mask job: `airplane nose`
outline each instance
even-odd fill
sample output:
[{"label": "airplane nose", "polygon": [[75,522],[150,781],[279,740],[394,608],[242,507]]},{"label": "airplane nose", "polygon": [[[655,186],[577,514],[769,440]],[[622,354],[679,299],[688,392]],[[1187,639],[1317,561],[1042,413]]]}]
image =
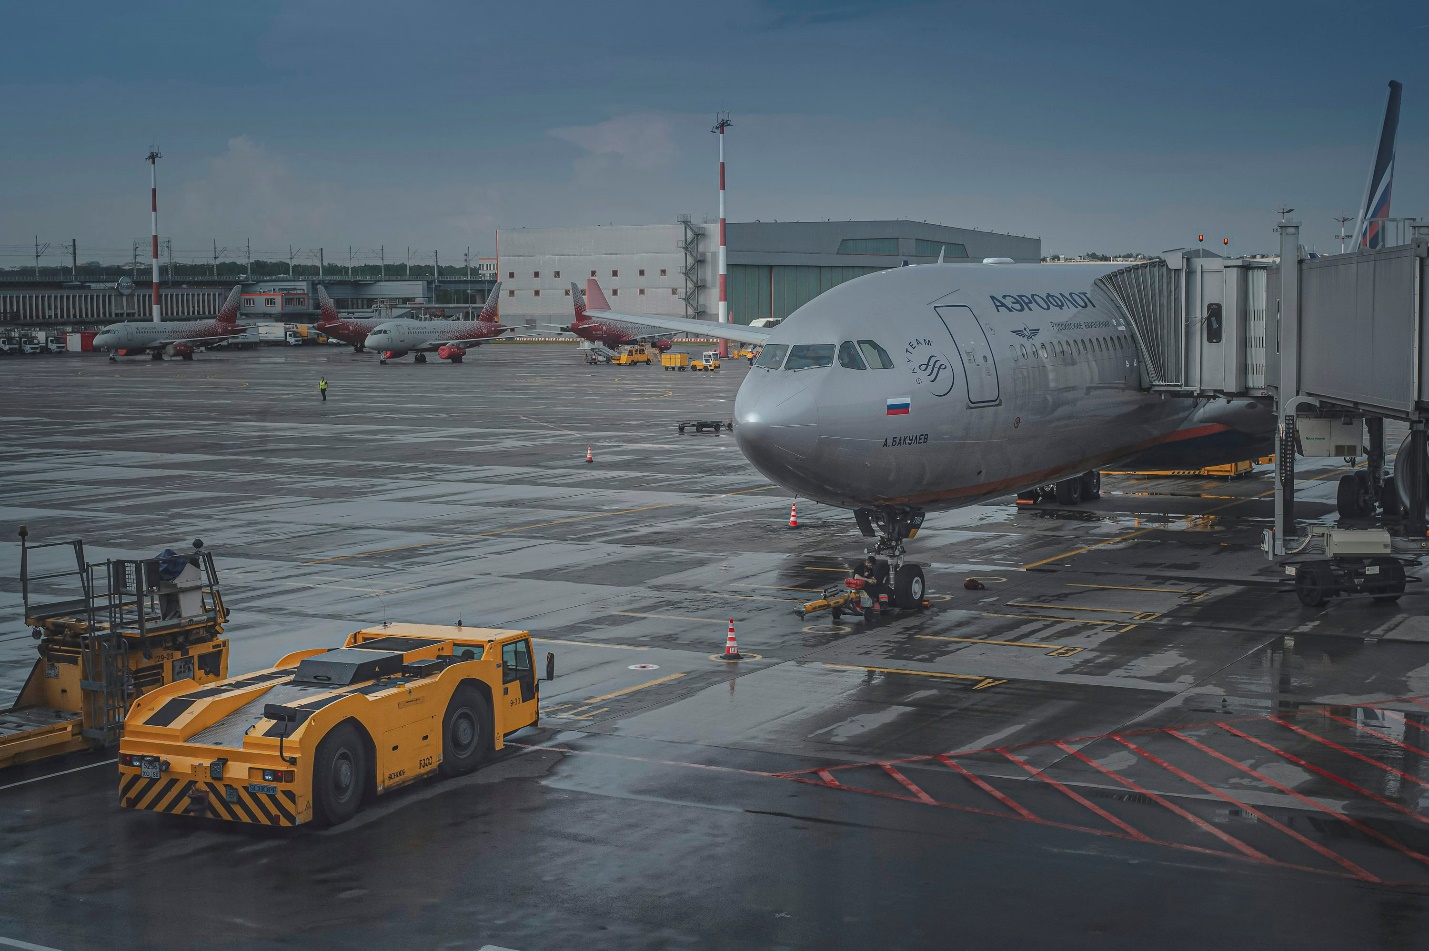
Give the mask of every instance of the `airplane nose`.
[{"label": "airplane nose", "polygon": [[101,332],[94,337],[93,346],[98,349],[106,349],[112,346],[115,340],[115,335],[110,332]]},{"label": "airplane nose", "polygon": [[747,377],[736,398],[735,413],[735,436],[740,449],[753,465],[771,479],[785,485],[798,484],[807,471],[818,444],[818,407],[813,391],[801,381],[782,380],[762,371],[755,370],[763,378]]}]

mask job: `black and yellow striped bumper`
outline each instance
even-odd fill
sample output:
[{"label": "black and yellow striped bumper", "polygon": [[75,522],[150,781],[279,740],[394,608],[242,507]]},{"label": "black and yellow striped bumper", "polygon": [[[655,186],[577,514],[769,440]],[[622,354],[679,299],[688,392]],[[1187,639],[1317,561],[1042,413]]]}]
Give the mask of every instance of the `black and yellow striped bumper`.
[{"label": "black and yellow striped bumper", "polygon": [[296,792],[280,788],[274,793],[253,791],[241,785],[165,776],[158,779],[146,779],[135,773],[121,775],[119,790],[121,806],[125,808],[179,815],[216,818],[231,821],[262,825],[287,827],[299,824]]}]

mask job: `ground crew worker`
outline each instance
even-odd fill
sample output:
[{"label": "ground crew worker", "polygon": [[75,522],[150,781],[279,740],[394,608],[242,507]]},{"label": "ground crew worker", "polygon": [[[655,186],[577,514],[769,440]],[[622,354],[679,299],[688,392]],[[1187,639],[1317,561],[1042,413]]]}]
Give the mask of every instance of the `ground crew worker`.
[{"label": "ground crew worker", "polygon": [[325,377],[320,377],[318,387],[322,401],[325,402],[328,385]]},{"label": "ground crew worker", "polygon": [[876,561],[874,555],[869,555],[855,572],[855,577],[863,579],[871,586],[876,585]]}]

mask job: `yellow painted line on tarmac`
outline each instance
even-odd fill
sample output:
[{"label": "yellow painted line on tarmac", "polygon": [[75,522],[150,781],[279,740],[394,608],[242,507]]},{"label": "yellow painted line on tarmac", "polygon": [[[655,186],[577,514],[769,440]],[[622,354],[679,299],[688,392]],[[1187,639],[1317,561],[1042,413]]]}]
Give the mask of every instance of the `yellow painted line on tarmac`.
[{"label": "yellow painted line on tarmac", "polygon": [[980,675],[971,675],[932,671],[928,671],[860,665],[846,665],[826,663],[821,665],[827,668],[849,670],[860,670],[884,673],[968,681],[977,681],[972,690],[983,689],[1008,682],[1007,680],[991,678]]},{"label": "yellow painted line on tarmac", "polygon": [[753,588],[761,589],[790,591],[811,592],[822,592],[822,588],[780,586],[738,583],[727,585],[730,587]]},{"label": "yellow painted line on tarmac", "polygon": [[1153,592],[1174,593],[1184,595],[1193,594],[1187,589],[1179,589],[1155,587],[1145,587],[1080,583],[1070,583],[1066,586],[1106,590],[1119,590]]},{"label": "yellow painted line on tarmac", "polygon": [[714,618],[716,619],[649,613],[644,613],[620,611],[614,613],[619,616],[623,616],[643,618],[665,619],[711,623],[726,624],[728,619],[724,618]]},{"label": "yellow painted line on tarmac", "polygon": [[769,596],[752,595],[723,594],[718,596],[724,598],[731,598],[749,600],[754,600],[771,601],[781,603],[791,603],[800,604],[804,603],[801,599],[769,597]]},{"label": "yellow painted line on tarmac", "polygon": [[1122,609],[1095,607],[1086,607],[1051,604],[1008,601],[1007,606],[1045,609],[1063,611],[1076,611],[1100,613],[1111,613],[1137,615],[1145,613],[1140,609]]},{"label": "yellow painted line on tarmac", "polygon": [[551,643],[582,647],[591,647],[638,651],[648,650],[650,647],[615,644],[600,642],[586,642],[548,638],[532,635],[533,641],[540,643]]},{"label": "yellow painted line on tarmac", "polygon": [[930,635],[914,635],[922,639],[932,639],[965,643],[1028,648],[1045,650],[1057,656],[1071,656],[1076,653],[1082,652],[1084,648],[1065,645],[1057,645],[1041,643],[1009,641],[977,638],[965,638]]},{"label": "yellow painted line on tarmac", "polygon": [[982,611],[976,613],[991,617],[1013,618],[1021,620],[1040,620],[1074,624],[1085,624],[1108,625],[1124,623],[1120,620],[1088,619],[1033,615],[1016,614]]},{"label": "yellow painted line on tarmac", "polygon": [[652,680],[603,695],[588,699],[584,702],[584,706],[588,706],[625,696],[661,684],[685,677],[685,673],[675,673],[670,675]]},{"label": "yellow painted line on tarmac", "polygon": [[769,490],[777,487],[773,485],[765,485],[743,490],[738,490],[724,494],[729,496],[740,495]]}]

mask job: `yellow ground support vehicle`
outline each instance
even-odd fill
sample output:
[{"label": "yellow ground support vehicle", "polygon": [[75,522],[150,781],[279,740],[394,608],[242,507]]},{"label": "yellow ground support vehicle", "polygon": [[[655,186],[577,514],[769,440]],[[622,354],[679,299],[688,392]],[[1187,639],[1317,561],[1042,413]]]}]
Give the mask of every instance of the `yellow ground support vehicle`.
[{"label": "yellow ground support vehicle", "polygon": [[666,370],[675,370],[683,372],[690,367],[690,359],[688,354],[681,352],[677,353],[673,352],[669,352],[661,354],[661,365]]},{"label": "yellow ground support vehicle", "polygon": [[1128,472],[1113,472],[1109,474],[1161,477],[1216,477],[1231,478],[1251,472],[1255,466],[1269,464],[1274,461],[1273,455],[1257,459],[1240,461],[1228,464],[1212,466],[1193,470],[1152,470]]},{"label": "yellow ground support vehicle", "polygon": [[312,821],[332,825],[351,819],[365,800],[437,772],[449,777],[472,771],[491,751],[503,748],[505,735],[538,722],[539,697],[529,633],[522,631],[394,623],[350,634],[342,648],[301,650],[284,656],[273,667],[196,690],[192,684],[174,684],[141,697],[129,711],[119,757],[121,807],[273,826],[291,826]]},{"label": "yellow ground support vehicle", "polygon": [[758,354],[760,348],[753,348],[741,347],[729,350],[728,359],[747,359],[751,365]]},{"label": "yellow ground support vehicle", "polygon": [[708,371],[720,369],[720,363],[717,357],[718,353],[716,350],[703,351],[699,359],[691,362],[689,367],[693,371]]},{"label": "yellow ground support vehicle", "polygon": [[648,349],[642,345],[626,346],[621,352],[611,359],[612,364],[626,366],[640,364],[653,365],[653,358]]},{"label": "yellow ground support vehicle", "polygon": [[21,586],[25,620],[37,642],[39,657],[12,708],[0,712],[0,767],[112,744],[120,739],[126,709],[134,698],[181,680],[183,690],[227,676],[228,641],[221,636],[226,615],[211,555],[196,540],[192,552],[147,559],[119,559],[87,564],[82,540],[30,544],[26,527],[21,526]]}]

